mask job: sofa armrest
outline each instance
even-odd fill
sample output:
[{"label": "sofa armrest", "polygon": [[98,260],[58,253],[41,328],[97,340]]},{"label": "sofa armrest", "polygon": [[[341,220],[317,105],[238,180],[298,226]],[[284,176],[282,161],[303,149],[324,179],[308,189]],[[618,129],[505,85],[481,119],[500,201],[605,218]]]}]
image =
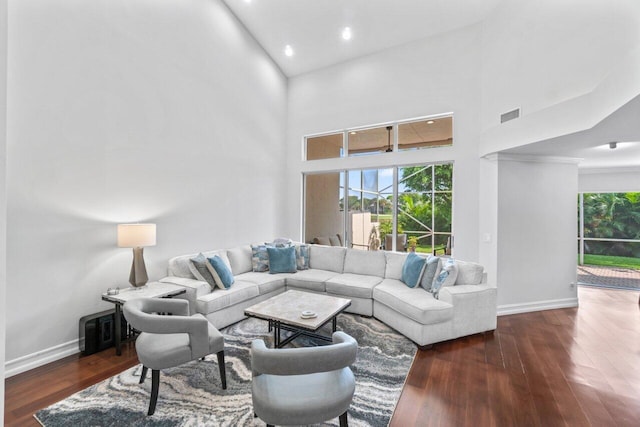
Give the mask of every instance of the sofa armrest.
[{"label": "sofa armrest", "polygon": [[454,312],[454,331],[455,337],[463,336],[495,329],[497,324],[497,288],[489,285],[460,285],[454,286],[444,287],[439,291],[439,300],[452,304]]},{"label": "sofa armrest", "polygon": [[186,290],[185,294],[179,295],[173,298],[186,299],[189,303],[189,309],[190,315],[196,314],[196,301],[197,297],[211,292],[211,286],[206,282],[193,279],[173,276],[169,276],[159,280],[160,282],[173,284],[184,287]]}]

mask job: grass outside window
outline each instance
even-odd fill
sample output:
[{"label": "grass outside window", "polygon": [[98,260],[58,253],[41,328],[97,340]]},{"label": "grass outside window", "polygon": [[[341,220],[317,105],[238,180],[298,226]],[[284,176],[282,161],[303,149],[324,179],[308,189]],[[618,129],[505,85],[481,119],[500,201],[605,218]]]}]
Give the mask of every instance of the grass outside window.
[{"label": "grass outside window", "polygon": [[603,255],[598,255],[584,254],[584,265],[592,265],[614,267],[626,268],[631,269],[640,270],[640,258],[630,257],[613,256]]}]

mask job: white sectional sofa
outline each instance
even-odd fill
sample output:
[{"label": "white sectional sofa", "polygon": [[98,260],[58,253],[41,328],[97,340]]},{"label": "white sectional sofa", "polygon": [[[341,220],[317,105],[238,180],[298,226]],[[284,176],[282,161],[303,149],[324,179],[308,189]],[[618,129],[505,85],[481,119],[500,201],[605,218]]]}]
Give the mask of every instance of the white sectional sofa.
[{"label": "white sectional sofa", "polygon": [[197,280],[190,267],[190,259],[198,254],[183,255],[170,259],[168,269],[169,276],[159,280],[183,286],[188,290],[184,296],[190,303],[191,310],[205,315],[218,329],[244,319],[244,308],[290,289],[329,294],[351,299],[352,303],[346,311],[362,315],[375,317],[422,346],[476,333],[495,330],[496,326],[496,287],[486,284],[486,275],[478,264],[456,260],[458,274],[454,285],[443,287],[437,297],[420,287],[410,288],[401,281],[403,264],[407,254],[382,251],[365,251],[332,246],[309,245],[309,269],[289,273],[271,274],[267,272],[254,272],[252,266],[252,250],[250,245],[230,249],[202,252],[207,257],[219,256],[230,266],[235,282],[229,289],[212,289],[206,281]]}]

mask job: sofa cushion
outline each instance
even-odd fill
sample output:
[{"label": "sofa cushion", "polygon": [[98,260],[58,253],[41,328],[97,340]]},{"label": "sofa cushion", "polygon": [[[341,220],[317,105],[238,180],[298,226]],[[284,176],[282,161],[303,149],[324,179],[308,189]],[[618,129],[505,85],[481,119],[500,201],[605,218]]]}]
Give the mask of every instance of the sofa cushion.
[{"label": "sofa cushion", "polygon": [[266,273],[249,272],[236,276],[236,280],[254,283],[258,285],[260,296],[280,289],[284,290],[286,279],[291,274],[283,273],[285,274],[271,275]]},{"label": "sofa cushion", "polygon": [[258,296],[259,292],[258,286],[254,283],[237,280],[232,287],[226,290],[217,289],[210,293],[197,297],[196,302],[197,312],[204,314],[208,314],[234,305]]},{"label": "sofa cushion", "polygon": [[333,271],[339,273],[343,273],[344,263],[346,249],[347,248],[315,245],[310,247],[310,269]]},{"label": "sofa cushion", "polygon": [[341,244],[340,240],[337,235],[333,235],[335,236],[329,236],[329,241],[332,247],[333,246],[341,246]]},{"label": "sofa cushion", "polygon": [[453,318],[453,307],[451,304],[438,300],[430,293],[420,287],[414,288],[410,288],[403,284],[400,280],[392,279],[384,279],[381,283],[374,287],[373,292],[373,296],[374,300],[387,306],[399,313],[421,324],[434,324],[444,322]]},{"label": "sofa cushion", "polygon": [[168,275],[174,277],[179,277],[191,279],[195,279],[199,280],[192,272],[192,267],[190,259],[193,255],[184,255],[171,258],[168,262]]},{"label": "sofa cushion", "polygon": [[386,278],[400,280],[402,277],[402,270],[405,259],[407,255],[406,253],[400,253],[396,252],[384,251],[384,253],[386,260],[385,273],[384,277]]},{"label": "sofa cushion", "polygon": [[295,247],[292,246],[288,247],[268,247],[267,250],[269,258],[269,271],[271,274],[284,273],[295,273],[297,270]]},{"label": "sofa cushion", "polygon": [[350,273],[384,277],[386,265],[386,259],[384,253],[380,251],[368,251],[353,249],[347,249],[345,255],[344,266],[343,273]]},{"label": "sofa cushion", "polygon": [[261,244],[256,245],[251,245],[252,256],[251,260],[252,264],[252,271],[257,272],[265,272],[269,270],[269,259],[267,249],[267,245]]},{"label": "sofa cushion", "polygon": [[373,288],[383,280],[382,277],[348,273],[344,273],[327,280],[325,283],[326,292],[336,295],[341,295],[347,297],[355,297],[372,299],[373,295]]},{"label": "sofa cushion", "polygon": [[252,271],[252,253],[250,244],[230,249],[227,250],[227,257],[228,257],[232,272],[235,276],[247,272]]},{"label": "sofa cushion", "polygon": [[317,292],[325,292],[326,289],[325,284],[326,281],[338,275],[338,273],[332,271],[312,269],[300,271],[287,277],[286,282],[288,288],[290,287],[309,290]]},{"label": "sofa cushion", "polygon": [[217,287],[221,289],[228,289],[234,282],[234,277],[232,273],[230,268],[226,265],[218,255],[208,258],[207,268],[212,276],[214,280]]},{"label": "sofa cushion", "polygon": [[455,285],[478,285],[482,282],[483,278],[484,268],[482,265],[476,263],[456,260],[456,262],[458,269],[457,279],[456,280]]},{"label": "sofa cushion", "polygon": [[419,284],[424,272],[426,264],[426,258],[419,256],[414,252],[411,252],[405,259],[405,261],[403,265],[401,281],[406,285],[411,288],[415,287]]}]

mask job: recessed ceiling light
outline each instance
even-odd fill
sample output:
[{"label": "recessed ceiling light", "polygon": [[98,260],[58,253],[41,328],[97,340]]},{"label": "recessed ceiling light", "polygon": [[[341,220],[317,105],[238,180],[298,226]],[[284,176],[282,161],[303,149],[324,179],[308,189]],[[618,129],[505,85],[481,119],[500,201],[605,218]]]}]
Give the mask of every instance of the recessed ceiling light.
[{"label": "recessed ceiling light", "polygon": [[289,57],[293,56],[294,53],[293,49],[290,45],[286,45],[284,51],[284,52],[287,57]]},{"label": "recessed ceiling light", "polygon": [[435,123],[434,120],[429,120],[428,119],[427,124],[434,124]]},{"label": "recessed ceiling light", "polygon": [[345,40],[350,40],[352,37],[352,32],[350,28],[351,27],[345,27],[342,32],[342,38]]},{"label": "recessed ceiling light", "polygon": [[351,131],[350,134],[353,135],[357,134],[357,132],[355,131]]}]

